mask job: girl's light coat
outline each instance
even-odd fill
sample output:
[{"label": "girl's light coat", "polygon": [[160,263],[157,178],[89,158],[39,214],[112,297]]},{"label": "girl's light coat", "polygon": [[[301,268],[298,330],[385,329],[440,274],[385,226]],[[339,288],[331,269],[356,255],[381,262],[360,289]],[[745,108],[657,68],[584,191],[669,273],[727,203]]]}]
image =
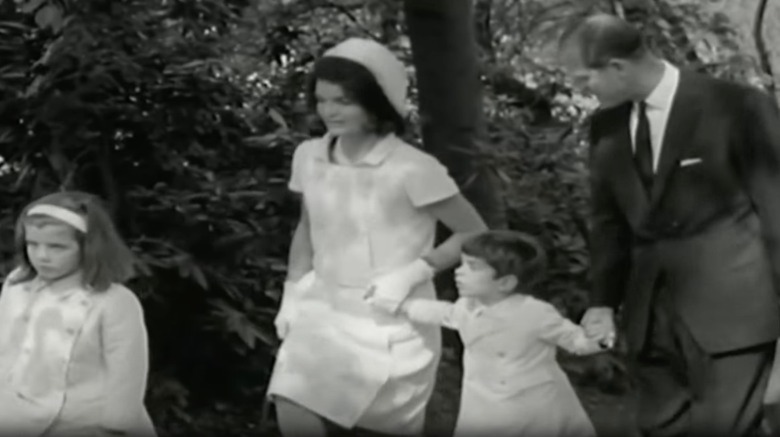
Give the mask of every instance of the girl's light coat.
[{"label": "girl's light coat", "polygon": [[50,289],[34,280],[29,282],[10,285],[6,281],[0,295],[0,434],[26,436],[94,436],[101,428],[122,431],[131,436],[155,436],[155,430],[143,403],[148,375],[148,352],[147,335],[140,303],[131,291],[117,283],[101,294],[78,286],[52,293]]},{"label": "girl's light coat", "polygon": [[405,305],[405,311],[410,319],[423,323],[441,325],[458,331],[464,345],[464,369],[461,400],[455,435],[467,437],[474,435],[517,436],[544,436],[591,437],[596,435],[594,429],[567,377],[556,361],[556,347],[561,347],[575,353],[592,353],[599,350],[598,345],[587,339],[581,327],[562,317],[552,305],[528,296],[513,295],[491,306],[484,306],[469,298],[461,298],[454,302],[419,299],[410,299]]}]

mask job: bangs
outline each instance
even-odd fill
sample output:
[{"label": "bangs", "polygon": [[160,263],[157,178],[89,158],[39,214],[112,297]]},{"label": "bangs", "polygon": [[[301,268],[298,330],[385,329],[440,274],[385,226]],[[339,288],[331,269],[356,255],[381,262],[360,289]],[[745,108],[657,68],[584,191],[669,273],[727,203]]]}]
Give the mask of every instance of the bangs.
[{"label": "bangs", "polygon": [[379,93],[383,94],[373,74],[364,66],[354,61],[348,59],[337,57],[323,57],[314,64],[313,79],[334,83],[340,85],[347,94],[352,94],[351,98],[367,92]]}]

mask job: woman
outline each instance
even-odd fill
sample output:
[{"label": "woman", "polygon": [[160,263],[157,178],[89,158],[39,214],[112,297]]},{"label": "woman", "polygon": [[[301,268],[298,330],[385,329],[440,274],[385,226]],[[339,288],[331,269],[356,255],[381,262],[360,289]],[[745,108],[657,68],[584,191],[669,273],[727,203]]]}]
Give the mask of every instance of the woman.
[{"label": "woman", "polygon": [[[373,310],[364,298],[369,292],[393,313],[407,296],[435,298],[432,280],[435,272],[454,266],[459,257],[462,240],[487,228],[438,160],[398,139],[404,126],[407,80],[405,68],[389,50],[374,41],[352,38],[327,51],[315,65],[308,97],[329,131],[324,137],[303,142],[294,153],[289,188],[302,194],[302,214],[291,244],[287,282],[276,324],[282,342],[267,394],[275,403],[280,430],[284,436],[323,435],[334,426],[346,429],[359,428],[380,433],[406,435],[423,432],[425,408],[433,389],[441,349],[440,328],[414,324],[401,317]],[[434,250],[435,224],[440,220],[454,235]]]}]

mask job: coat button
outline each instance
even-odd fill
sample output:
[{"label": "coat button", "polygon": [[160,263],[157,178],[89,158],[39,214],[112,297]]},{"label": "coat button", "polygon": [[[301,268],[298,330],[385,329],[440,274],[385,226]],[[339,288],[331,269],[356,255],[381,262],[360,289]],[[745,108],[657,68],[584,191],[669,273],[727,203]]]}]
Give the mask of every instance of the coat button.
[{"label": "coat button", "polygon": [[71,336],[75,335],[75,329],[71,328],[67,328],[66,331],[67,334]]},{"label": "coat button", "polygon": [[497,353],[498,357],[501,357],[502,358],[506,356],[506,353],[502,351],[501,351]]}]

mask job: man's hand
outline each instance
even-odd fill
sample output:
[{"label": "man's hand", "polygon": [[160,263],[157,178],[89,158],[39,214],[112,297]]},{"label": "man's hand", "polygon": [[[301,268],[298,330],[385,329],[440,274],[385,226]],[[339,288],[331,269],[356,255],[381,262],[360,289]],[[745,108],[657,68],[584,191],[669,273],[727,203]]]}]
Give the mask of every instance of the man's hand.
[{"label": "man's hand", "polygon": [[610,348],[614,346],[616,336],[614,318],[614,311],[608,307],[593,307],[588,309],[583,317],[581,324],[589,337],[595,340],[605,347]]}]

